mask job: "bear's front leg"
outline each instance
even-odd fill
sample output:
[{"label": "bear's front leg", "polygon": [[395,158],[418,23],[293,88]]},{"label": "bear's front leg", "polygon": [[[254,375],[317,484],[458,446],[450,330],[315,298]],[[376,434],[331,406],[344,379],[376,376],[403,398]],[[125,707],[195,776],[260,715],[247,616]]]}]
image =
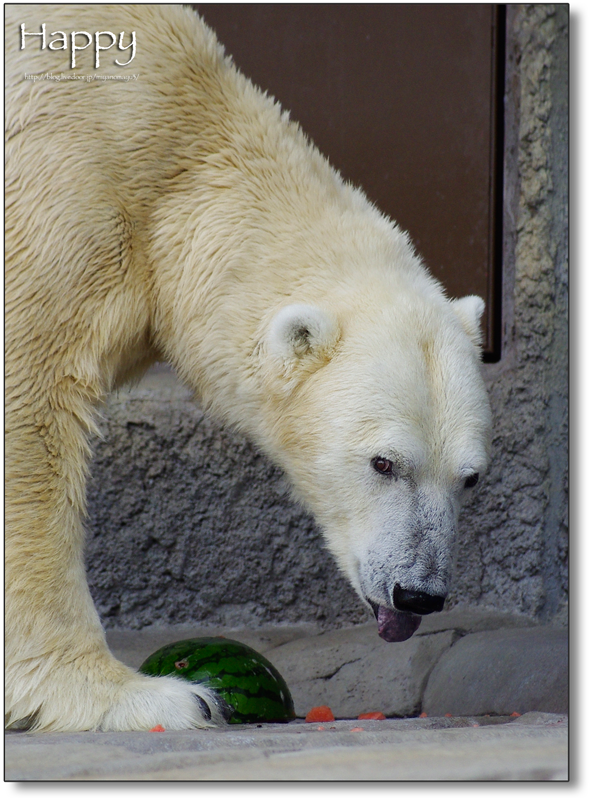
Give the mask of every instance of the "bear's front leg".
[{"label": "bear's front leg", "polygon": [[63,396],[44,408],[15,403],[7,417],[6,456],[6,499],[5,710],[7,727],[57,731],[102,730],[148,730],[160,723],[165,729],[185,729],[223,724],[223,703],[208,690],[173,677],[147,677],[118,662],[108,650],[103,630],[88,589],[83,558],[84,533],[80,517],[83,511],[88,452],[81,412],[73,413],[73,403]]},{"label": "bear's front leg", "polygon": [[13,660],[6,666],[6,728],[26,728],[37,731],[72,731],[95,730],[106,731],[149,730],[160,723],[166,730],[200,728],[224,724],[223,703],[208,690],[174,677],[150,677],[139,674],[116,660],[104,646],[98,644],[95,651],[89,649],[78,653],[64,650],[49,652],[36,659]]}]

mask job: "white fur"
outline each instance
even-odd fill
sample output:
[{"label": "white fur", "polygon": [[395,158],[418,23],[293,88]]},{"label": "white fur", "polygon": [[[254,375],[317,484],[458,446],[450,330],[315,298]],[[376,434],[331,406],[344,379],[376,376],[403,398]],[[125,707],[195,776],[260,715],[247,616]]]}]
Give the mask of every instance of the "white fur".
[{"label": "white fur", "polygon": [[[362,192],[346,184],[280,109],[235,70],[210,32],[189,9],[172,6],[6,6],[6,333],[6,709],[9,723],[22,724],[33,718],[38,729],[142,729],[161,723],[166,729],[207,725],[190,684],[138,676],[111,656],[87,587],[83,563],[85,487],[95,415],[107,393],[158,359],[169,360],[206,408],[249,435],[288,472],[297,494],[316,515],[328,545],[361,597],[389,606],[394,585],[444,594],[449,583],[465,476],[483,471],[488,460],[490,413],[478,363],[478,299],[448,302],[440,285],[424,270],[407,237],[369,203]],[[24,74],[59,71],[61,52],[19,47],[19,23],[30,29],[137,31],[136,83],[24,81]],[[370,461],[379,455],[395,460],[397,476],[389,481],[374,472]],[[74,74],[90,70],[81,53]],[[107,59],[103,74],[123,74]]]},{"label": "white fur", "polygon": [[482,332],[480,322],[485,309],[485,302],[479,297],[474,295],[470,295],[453,301],[453,307],[462,323],[465,330],[474,343],[479,346],[482,340]]},{"label": "white fur", "polygon": [[269,329],[266,342],[267,353],[274,361],[286,377],[288,393],[295,387],[302,376],[324,365],[331,358],[340,333],[339,327],[334,319],[322,309],[300,304],[286,305],[279,311],[273,320]]}]

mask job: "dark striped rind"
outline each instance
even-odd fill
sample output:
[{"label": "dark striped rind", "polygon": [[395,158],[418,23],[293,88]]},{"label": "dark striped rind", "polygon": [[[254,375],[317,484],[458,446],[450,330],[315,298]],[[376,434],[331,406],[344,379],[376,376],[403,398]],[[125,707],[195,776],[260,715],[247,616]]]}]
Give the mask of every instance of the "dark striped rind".
[{"label": "dark striped rind", "polygon": [[214,690],[229,704],[233,711],[228,723],[288,722],[296,717],[290,692],[283,678],[271,663],[262,655],[247,645],[222,637],[185,639],[163,647],[148,657],[140,668],[141,672],[152,676],[175,675],[195,683],[201,683]]}]

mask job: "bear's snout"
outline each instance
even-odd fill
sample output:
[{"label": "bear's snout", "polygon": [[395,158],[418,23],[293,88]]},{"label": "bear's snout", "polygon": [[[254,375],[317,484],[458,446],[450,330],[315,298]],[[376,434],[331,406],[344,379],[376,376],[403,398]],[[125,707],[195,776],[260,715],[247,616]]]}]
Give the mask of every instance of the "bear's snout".
[{"label": "bear's snout", "polygon": [[424,615],[441,611],[444,605],[445,597],[437,595],[431,595],[425,592],[404,590],[399,584],[396,584],[393,591],[393,603],[396,610],[406,612],[411,612],[420,615]]}]

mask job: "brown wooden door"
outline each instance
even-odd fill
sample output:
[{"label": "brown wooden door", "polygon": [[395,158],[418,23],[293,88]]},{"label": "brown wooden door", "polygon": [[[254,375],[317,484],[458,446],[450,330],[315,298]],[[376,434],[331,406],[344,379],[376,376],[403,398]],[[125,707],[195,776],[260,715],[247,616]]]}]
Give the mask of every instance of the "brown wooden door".
[{"label": "brown wooden door", "polygon": [[450,297],[474,293],[486,298],[485,360],[498,360],[500,352],[500,201],[502,161],[501,102],[503,51],[503,7],[487,4],[200,4],[195,7],[215,31],[242,72],[280,101],[346,178],[364,188],[368,196],[409,234],[432,272],[445,284]]}]

